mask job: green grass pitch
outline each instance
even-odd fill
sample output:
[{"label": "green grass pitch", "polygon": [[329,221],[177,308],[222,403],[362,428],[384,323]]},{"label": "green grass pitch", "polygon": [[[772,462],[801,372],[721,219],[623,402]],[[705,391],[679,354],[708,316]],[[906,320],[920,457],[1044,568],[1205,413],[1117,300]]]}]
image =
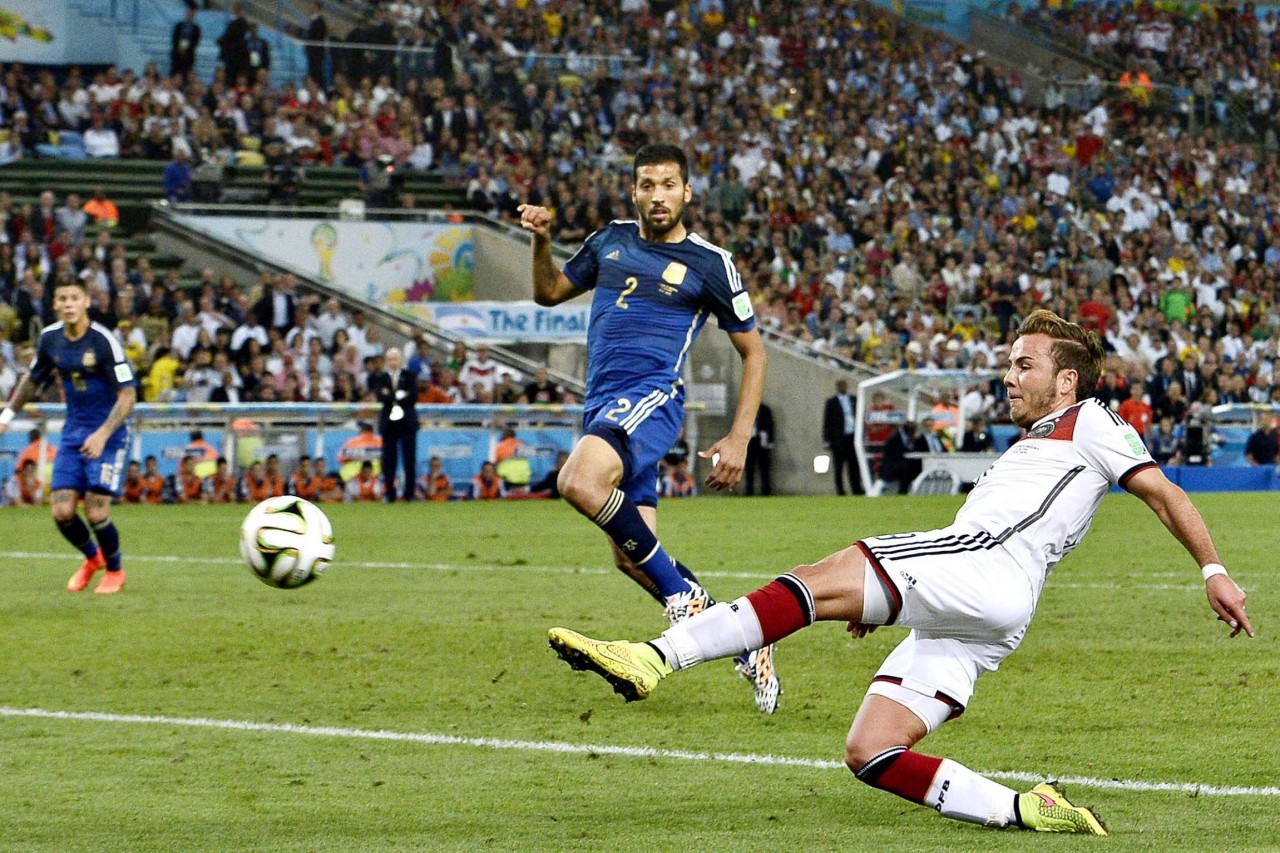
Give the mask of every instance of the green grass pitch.
[{"label": "green grass pitch", "polygon": [[[588,851],[805,850],[909,851],[1086,849],[1215,851],[1280,849],[1280,660],[1274,644],[1280,505],[1273,495],[1194,495],[1234,576],[1247,589],[1257,640],[1230,639],[1207,607],[1197,569],[1147,509],[1130,496],[1109,495],[1089,537],[1052,575],[1027,639],[999,672],[983,677],[968,712],[921,746],[983,771],[1137,783],[1135,789],[1076,783],[1067,792],[1104,814],[1112,839],[1043,837],[960,825],[862,785],[839,766],[845,732],[873,671],[904,631],[888,628],[855,643],[835,624],[818,625],[783,643],[777,658],[785,692],[777,715],[762,717],[727,661],[673,677],[647,702],[626,705],[600,679],[571,671],[546,648],[546,628],[562,624],[596,636],[648,639],[663,627],[660,608],[612,568],[602,535],[561,502],[330,507],[339,557],[327,576],[300,591],[275,591],[258,582],[237,559],[237,530],[245,507],[123,507],[115,513],[125,544],[128,585],[122,596],[71,595],[62,588],[78,562],[43,511],[6,510],[0,518],[0,851],[430,850]],[[959,498],[701,499],[662,504],[662,540],[723,599],[867,535],[947,524]],[[800,760],[763,765],[723,760],[720,753]],[[1232,796],[1195,791],[1195,785],[1258,790]]]}]

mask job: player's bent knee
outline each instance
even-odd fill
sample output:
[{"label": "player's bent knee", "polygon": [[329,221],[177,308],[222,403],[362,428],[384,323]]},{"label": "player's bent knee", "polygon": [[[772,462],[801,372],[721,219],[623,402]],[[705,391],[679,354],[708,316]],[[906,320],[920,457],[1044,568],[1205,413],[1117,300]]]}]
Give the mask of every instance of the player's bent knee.
[{"label": "player's bent knee", "polygon": [[851,772],[858,774],[874,759],[888,749],[903,746],[900,742],[879,741],[861,737],[856,737],[851,734],[846,741],[845,748],[844,762]]},{"label": "player's bent knee", "polygon": [[589,515],[594,514],[607,499],[611,491],[610,484],[592,476],[590,472],[566,465],[557,476],[557,486],[562,497],[577,510]]},{"label": "player's bent knee", "polygon": [[74,501],[68,502],[54,502],[51,507],[52,516],[55,522],[65,522],[70,520],[76,513],[76,504]]}]

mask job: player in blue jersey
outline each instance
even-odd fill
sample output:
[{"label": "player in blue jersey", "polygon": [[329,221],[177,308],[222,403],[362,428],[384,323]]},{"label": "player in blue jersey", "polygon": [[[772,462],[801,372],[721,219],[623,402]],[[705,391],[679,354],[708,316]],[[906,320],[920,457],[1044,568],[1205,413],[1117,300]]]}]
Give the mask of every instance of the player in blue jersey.
[{"label": "player in blue jersey", "polygon": [[[83,564],[68,582],[67,589],[76,593],[86,588],[97,571],[107,569],[94,593],[109,594],[119,592],[125,584],[118,533],[110,517],[111,498],[119,493],[125,465],[128,433],[125,423],[137,400],[134,374],[120,343],[107,328],[89,320],[90,300],[85,284],[72,276],[55,284],[54,307],[60,320],[42,331],[33,363],[0,416],[0,434],[30,398],[51,381],[55,371],[61,380],[66,402],[66,420],[51,477],[53,519],[62,535],[86,556]],[[83,498],[91,531],[78,514],[78,501]]]},{"label": "player in blue jersey", "polygon": [[[633,168],[633,195],[638,221],[615,221],[592,234],[560,271],[552,260],[549,210],[533,205],[521,205],[521,225],[533,234],[533,277],[535,302],[550,307],[590,291],[593,297],[588,335],[588,369],[583,435],[559,473],[558,488],[568,503],[602,529],[610,540],[616,565],[662,603],[673,625],[715,603],[687,568],[667,554],[657,538],[658,462],[673,444],[683,423],[684,395],[681,373],[689,350],[710,315],[728,335],[742,360],[737,409],[729,434],[698,455],[713,462],[705,484],[716,490],[733,489],[742,477],[748,443],[766,379],[766,354],[756,327],[751,300],[728,252],[686,229],[682,215],[691,198],[687,160],[682,150],[672,145],[649,145],[637,152]],[[753,683],[757,707],[769,714],[776,709],[779,691],[771,645],[738,660],[738,671]]]}]

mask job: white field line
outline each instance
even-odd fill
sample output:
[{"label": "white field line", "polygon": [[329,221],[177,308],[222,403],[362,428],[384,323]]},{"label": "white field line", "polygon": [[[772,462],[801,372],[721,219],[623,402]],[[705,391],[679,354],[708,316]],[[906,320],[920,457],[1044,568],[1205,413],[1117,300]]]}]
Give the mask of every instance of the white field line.
[{"label": "white field line", "polygon": [[[618,572],[613,568],[530,565],[519,563],[442,563],[395,561],[354,561],[340,558],[336,564],[338,568],[417,570],[444,572],[486,571],[501,572],[522,572],[575,575],[611,575]],[[1200,591],[1202,583],[1190,579],[1185,583],[1061,582],[1050,579],[1049,588],[1072,590]],[[141,555],[125,552],[125,563],[152,563],[197,566],[240,566],[241,560],[227,557],[186,557],[171,555]],[[786,569],[770,572],[736,572],[709,570],[696,572],[700,578],[742,579],[769,581]],[[0,552],[0,559],[25,560],[48,560],[75,563],[75,553],[13,552]],[[1180,577],[1180,573],[1158,573],[1149,577]],[[1193,579],[1193,573],[1189,572],[1185,576]]]},{"label": "white field line", "polygon": [[[197,728],[245,732],[401,742],[421,744],[582,755],[586,754],[641,758],[665,758],[674,760],[791,767],[825,770],[844,769],[843,762],[763,754],[707,752],[607,745],[486,738],[470,738],[445,734],[401,732],[340,727],[325,727],[215,719],[66,711],[0,706],[0,717]],[[1073,786],[1141,792],[1169,792],[1207,796],[1280,796],[1280,787],[1221,786],[1202,783],[1156,782],[1069,776],[1060,776],[1057,781]],[[1043,775],[1017,771],[982,771],[983,775],[1016,781],[1042,781]]]}]

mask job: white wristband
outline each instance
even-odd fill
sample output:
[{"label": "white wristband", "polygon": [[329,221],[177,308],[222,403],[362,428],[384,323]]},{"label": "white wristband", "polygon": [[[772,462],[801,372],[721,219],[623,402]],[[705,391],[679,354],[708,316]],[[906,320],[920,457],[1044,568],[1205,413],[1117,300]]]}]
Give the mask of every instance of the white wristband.
[{"label": "white wristband", "polygon": [[1205,581],[1216,575],[1228,575],[1227,571],[1223,565],[1215,563],[1210,563],[1202,567],[1202,576]]},{"label": "white wristband", "polygon": [[13,409],[5,407],[0,413],[0,425],[8,425],[14,418],[16,414]]}]

